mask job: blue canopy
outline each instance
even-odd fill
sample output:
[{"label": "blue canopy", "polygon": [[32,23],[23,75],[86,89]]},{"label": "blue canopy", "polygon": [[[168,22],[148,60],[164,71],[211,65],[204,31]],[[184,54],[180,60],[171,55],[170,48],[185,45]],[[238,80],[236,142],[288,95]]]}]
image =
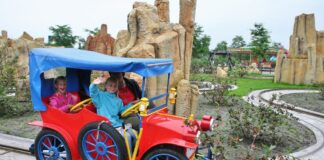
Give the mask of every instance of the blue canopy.
[{"label": "blue canopy", "polygon": [[78,69],[89,70],[98,70],[116,72],[133,72],[138,74],[144,77],[148,77],[157,76],[163,74],[167,74],[173,72],[173,63],[172,59],[163,59],[141,58],[129,58],[110,56],[95,52],[70,48],[37,48],[31,50],[29,54],[29,64],[30,84],[32,100],[34,106],[34,110],[39,111],[45,111],[46,108],[41,99],[42,97],[41,87],[42,85],[41,74],[46,71],[55,68],[61,67]]}]

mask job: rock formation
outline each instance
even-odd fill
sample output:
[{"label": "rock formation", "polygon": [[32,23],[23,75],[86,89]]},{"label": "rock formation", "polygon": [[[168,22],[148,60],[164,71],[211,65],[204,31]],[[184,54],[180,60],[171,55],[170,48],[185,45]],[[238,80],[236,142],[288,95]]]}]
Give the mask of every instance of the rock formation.
[{"label": "rock formation", "polygon": [[44,39],[42,38],[34,38],[28,34],[29,33],[24,32],[21,37],[15,40],[9,39],[6,31],[2,31],[2,35],[0,37],[0,46],[9,59],[17,59],[16,65],[17,65],[16,75],[15,76],[17,81],[16,90],[20,92],[16,92],[16,97],[20,100],[24,101],[26,100],[30,100],[29,93],[29,80],[28,55],[29,51],[33,48],[40,48],[45,46],[44,43]]},{"label": "rock formation", "polygon": [[275,73],[275,82],[284,82],[292,84],[303,84],[324,83],[324,31],[316,31],[314,14],[303,14],[296,17],[294,26],[293,33],[290,38],[289,54],[287,56],[283,51],[279,51],[277,57]]},{"label": "rock formation", "polygon": [[[172,58],[174,61],[174,72],[171,77],[171,86],[174,87],[179,86],[178,82],[181,80],[185,80],[189,82],[189,78],[193,36],[194,17],[196,1],[194,0],[180,0],[180,24],[169,24],[169,0],[155,0],[155,6],[142,2],[135,2],[132,10],[129,14],[127,19],[128,25],[128,30],[123,30],[118,33],[114,49],[114,55],[119,56],[139,58]],[[150,97],[156,95],[166,92],[166,76],[149,78],[147,84],[147,90],[148,92],[146,96]],[[182,102],[186,101],[190,104],[191,100],[191,96],[179,96],[177,102],[181,101]],[[187,88],[191,88],[189,83],[184,83]],[[183,106],[177,103],[177,109]],[[191,112],[189,108],[188,113]]]},{"label": "rock formation", "polygon": [[107,24],[102,24],[100,30],[94,37],[90,35],[87,38],[87,40],[85,44],[85,49],[87,50],[94,51],[105,54],[110,55],[112,55],[114,48],[115,39],[108,34]]}]

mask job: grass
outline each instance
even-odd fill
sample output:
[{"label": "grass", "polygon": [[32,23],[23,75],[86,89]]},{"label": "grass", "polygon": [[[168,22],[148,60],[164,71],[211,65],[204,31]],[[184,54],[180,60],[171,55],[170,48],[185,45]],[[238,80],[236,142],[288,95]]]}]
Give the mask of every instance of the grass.
[{"label": "grass", "polygon": [[[307,89],[314,88],[313,86],[307,85],[295,85],[284,83],[274,83],[273,80],[267,79],[257,79],[241,78],[237,78],[236,80],[236,84],[239,88],[236,90],[230,92],[230,95],[243,96],[245,96],[250,92],[254,90],[267,89]],[[191,74],[190,80],[195,81],[213,81],[215,78],[213,74]]]},{"label": "grass", "polygon": [[252,77],[273,77],[275,76],[271,74],[267,74],[253,73],[248,73],[247,76]]},{"label": "grass", "polygon": [[312,86],[306,85],[295,85],[284,83],[274,83],[273,80],[263,79],[257,79],[239,78],[241,79],[237,79],[236,86],[237,84],[239,88],[236,90],[230,92],[231,95],[241,96],[245,96],[246,95],[250,92],[254,90],[267,89],[306,89],[313,88]]}]

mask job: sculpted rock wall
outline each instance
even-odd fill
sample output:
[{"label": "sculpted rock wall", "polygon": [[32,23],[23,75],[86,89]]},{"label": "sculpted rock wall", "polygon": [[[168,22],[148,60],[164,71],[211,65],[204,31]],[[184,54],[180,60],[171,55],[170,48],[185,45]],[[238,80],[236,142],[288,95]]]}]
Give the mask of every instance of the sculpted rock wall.
[{"label": "sculpted rock wall", "polygon": [[284,82],[292,84],[303,84],[324,83],[324,31],[316,31],[315,24],[315,19],[314,14],[303,14],[296,17],[292,36],[291,34],[290,41],[289,53],[287,56],[283,51],[279,51],[278,54],[275,72],[275,82]]},{"label": "sculpted rock wall", "polygon": [[114,48],[115,39],[108,34],[107,24],[102,24],[101,27],[100,31],[94,36],[88,36],[87,39],[85,46],[86,51],[87,50],[94,51],[105,54],[110,55],[112,55]]},{"label": "sculpted rock wall", "polygon": [[15,76],[17,81],[16,90],[20,92],[16,92],[16,96],[20,101],[30,100],[29,94],[29,70],[28,65],[29,61],[28,56],[29,51],[33,48],[40,48],[45,47],[44,40],[43,38],[34,38],[27,33],[25,31],[20,38],[13,40],[9,38],[6,31],[2,31],[2,35],[0,37],[0,46],[7,55],[7,58],[12,59],[17,59],[16,65],[17,71],[16,69],[16,74]]},{"label": "sculpted rock wall", "polygon": [[[155,0],[155,6],[142,2],[135,2],[132,10],[129,14],[127,19],[128,25],[128,30],[123,30],[119,32],[117,36],[113,55],[126,57],[143,58],[172,58],[174,61],[174,72],[171,77],[171,86],[174,87],[179,86],[179,81],[184,80],[189,80],[189,75],[191,59],[192,41],[194,18],[194,12],[196,1],[181,0],[180,5],[186,5],[180,8],[180,24],[169,24],[169,0]],[[166,76],[149,78],[147,83],[148,97],[166,92]],[[191,96],[179,95],[185,93],[178,92],[179,96],[177,102],[181,102],[185,105],[177,104],[177,109],[191,103]],[[188,89],[191,93],[191,89],[190,83],[186,84]],[[187,112],[190,113],[190,107]]]}]

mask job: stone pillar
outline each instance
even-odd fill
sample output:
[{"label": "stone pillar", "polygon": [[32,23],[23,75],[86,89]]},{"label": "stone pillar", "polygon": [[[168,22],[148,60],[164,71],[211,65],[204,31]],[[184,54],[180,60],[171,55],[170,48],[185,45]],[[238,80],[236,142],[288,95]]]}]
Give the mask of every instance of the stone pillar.
[{"label": "stone pillar", "polygon": [[1,32],[1,38],[6,39],[8,39],[8,36],[7,31],[3,30]]},{"label": "stone pillar", "polygon": [[155,0],[155,5],[157,8],[158,15],[160,19],[161,22],[164,22],[169,23],[170,22],[169,9],[169,0]]},{"label": "stone pillar", "polygon": [[190,73],[190,69],[192,53],[193,38],[194,28],[195,15],[196,5],[196,0],[180,0],[180,16],[179,23],[185,28],[186,32],[185,37],[186,37],[185,42],[185,53],[184,57],[185,65],[185,71],[184,69],[185,75],[185,79],[188,80],[189,80]]},{"label": "stone pillar", "polygon": [[198,106],[199,94],[199,89],[197,85],[191,85],[191,103],[190,101],[191,105],[191,114],[195,114],[197,110]]},{"label": "stone pillar", "polygon": [[181,116],[187,117],[190,113],[191,109],[190,105],[191,101],[191,89],[190,82],[187,80],[182,79],[178,84],[177,89],[177,94],[176,107],[175,111],[176,115]]}]

